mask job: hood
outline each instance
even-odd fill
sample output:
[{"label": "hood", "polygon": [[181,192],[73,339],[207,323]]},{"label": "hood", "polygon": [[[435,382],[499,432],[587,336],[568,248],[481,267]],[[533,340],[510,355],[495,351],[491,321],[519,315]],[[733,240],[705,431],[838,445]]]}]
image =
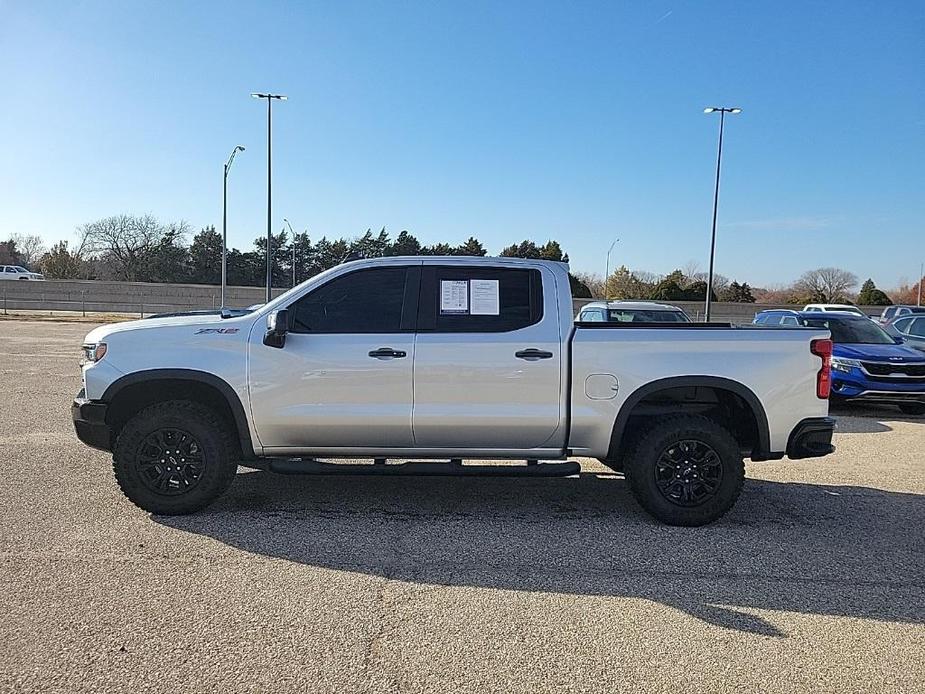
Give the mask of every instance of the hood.
[{"label": "hood", "polygon": [[222,319],[219,314],[204,315],[177,316],[142,319],[104,325],[96,328],[87,334],[85,338],[85,343],[94,343],[102,341],[107,337],[113,334],[127,331],[146,330],[167,327],[176,327],[201,325],[206,326],[226,322],[230,319]]},{"label": "hood", "polygon": [[834,344],[833,355],[846,358],[890,362],[925,362],[925,355],[920,351],[906,345],[854,344]]}]

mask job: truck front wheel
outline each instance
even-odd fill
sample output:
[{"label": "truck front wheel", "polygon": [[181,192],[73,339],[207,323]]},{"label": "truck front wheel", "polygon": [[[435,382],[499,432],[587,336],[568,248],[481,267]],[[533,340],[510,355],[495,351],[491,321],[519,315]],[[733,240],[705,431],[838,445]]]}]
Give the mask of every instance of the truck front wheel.
[{"label": "truck front wheel", "polygon": [[707,417],[696,415],[679,415],[665,418],[648,428],[635,443],[625,460],[626,476],[631,492],[642,507],[657,519],[670,525],[697,526],[708,524],[720,518],[732,507],[739,495],[744,481],[744,463],[736,440],[725,428]]},{"label": "truck front wheel", "polygon": [[211,409],[199,403],[181,400],[153,404],[133,416],[121,429],[113,450],[113,466],[117,483],[127,498],[144,510],[155,514],[176,515],[191,513],[206,507],[224,492],[234,479],[237,465],[232,434],[224,421]]}]

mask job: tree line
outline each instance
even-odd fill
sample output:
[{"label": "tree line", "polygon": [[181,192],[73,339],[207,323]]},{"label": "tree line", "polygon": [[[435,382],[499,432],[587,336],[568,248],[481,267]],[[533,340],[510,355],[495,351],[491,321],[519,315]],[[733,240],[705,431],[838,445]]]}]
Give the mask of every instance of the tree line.
[{"label": "tree line", "polygon": [[[46,250],[40,236],[14,236],[0,244],[0,264],[22,265],[43,272],[48,279],[90,279],[152,282],[220,284],[222,236],[210,225],[194,233],[186,222],[163,223],[151,215],[139,216],[120,214],[78,226],[76,245],[63,240]],[[289,235],[285,230],[272,236],[273,286],[283,288],[301,282],[350,258],[363,257],[434,255],[486,256],[486,247],[474,236],[459,244],[423,244],[406,229],[393,238],[383,227],[377,234],[370,229],[356,238],[321,238],[313,241],[306,231]],[[867,279],[856,292],[860,280],[853,273],[830,266],[808,271],[790,285],[762,289],[715,273],[710,297],[715,301],[770,304],[853,303],[860,305],[885,305],[916,302],[919,284],[904,284],[890,296]],[[665,276],[620,266],[607,277],[588,273],[569,274],[573,293],[578,298],[634,299],[664,301],[704,301],[708,276],[692,263]],[[250,250],[228,249],[227,281],[232,286],[266,286],[266,237],[258,237]],[[569,262],[558,240],[542,243],[526,240],[503,248],[498,255]]]},{"label": "tree line", "polygon": [[[39,254],[31,243],[28,258],[24,253],[26,242],[21,236],[0,244],[0,257],[7,256],[9,264],[26,264],[39,268],[48,279],[91,279],[146,282],[219,284],[221,279],[222,237],[213,226],[204,227],[187,242],[192,230],[185,222],[163,223],[151,215],[135,216],[122,214],[105,218],[80,226],[77,231],[77,243],[73,246],[64,240]],[[474,236],[457,245],[442,243],[424,245],[406,229],[393,238],[384,227],[377,234],[370,229],[356,238],[322,238],[313,241],[307,232],[289,234],[284,230],[271,236],[272,286],[283,288],[296,284],[350,259],[398,256],[487,256],[486,247]],[[267,238],[260,237],[254,240],[252,249],[243,251],[233,247],[227,250],[227,283],[234,286],[266,286]],[[540,259],[569,262],[558,241],[550,240],[542,244],[526,240],[501,249],[500,256]],[[573,291],[577,297],[591,298],[590,290],[572,277]]]}]

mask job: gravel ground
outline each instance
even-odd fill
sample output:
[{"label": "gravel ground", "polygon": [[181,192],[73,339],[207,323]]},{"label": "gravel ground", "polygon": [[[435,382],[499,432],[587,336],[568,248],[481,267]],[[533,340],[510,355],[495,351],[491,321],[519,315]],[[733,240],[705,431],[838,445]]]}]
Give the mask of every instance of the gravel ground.
[{"label": "gravel ground", "polygon": [[418,479],[286,477],[242,471],[229,493],[206,513],[180,518],[150,517],[124,500],[113,482],[108,456],[80,445],[72,431],[68,404],[79,387],[78,346],[89,325],[0,321],[0,461],[5,472],[0,490],[0,690],[47,692],[427,692],[602,691],[921,692],[925,675],[925,419],[904,418],[891,409],[839,411],[838,453],[820,460],[750,463],[745,489],[735,509],[718,525],[684,530],[657,525],[636,507],[622,479],[585,460],[580,480]]}]

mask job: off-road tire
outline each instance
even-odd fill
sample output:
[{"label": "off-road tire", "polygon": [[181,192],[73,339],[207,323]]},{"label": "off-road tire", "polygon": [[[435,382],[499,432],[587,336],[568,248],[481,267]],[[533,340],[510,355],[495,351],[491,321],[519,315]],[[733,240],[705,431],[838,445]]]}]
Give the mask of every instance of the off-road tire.
[{"label": "off-road tire", "polygon": [[918,416],[925,415],[925,404],[921,403],[907,403],[899,405],[899,408],[904,414],[909,415]]},{"label": "off-road tire", "polygon": [[[140,411],[124,425],[118,435],[113,451],[113,469],[117,483],[127,498],[143,510],[159,515],[179,515],[193,513],[206,507],[225,492],[235,477],[238,457],[233,434],[228,424],[212,409],[202,404],[184,400],[175,400],[154,404]],[[202,459],[201,471],[189,491],[173,491],[169,493],[158,493],[143,479],[142,446],[149,436],[163,430],[178,430],[189,433],[195,440]]]},{"label": "off-road tire", "polygon": [[[741,491],[744,481],[744,462],[737,442],[728,430],[707,417],[696,415],[676,415],[664,418],[648,427],[636,441],[625,457],[625,475],[631,492],[640,505],[650,514],[666,524],[678,526],[701,526],[715,521],[720,518],[733,506]],[[714,452],[721,468],[721,477],[714,493],[695,505],[684,506],[670,500],[658,486],[657,479],[660,457],[682,441],[700,442]]]}]

